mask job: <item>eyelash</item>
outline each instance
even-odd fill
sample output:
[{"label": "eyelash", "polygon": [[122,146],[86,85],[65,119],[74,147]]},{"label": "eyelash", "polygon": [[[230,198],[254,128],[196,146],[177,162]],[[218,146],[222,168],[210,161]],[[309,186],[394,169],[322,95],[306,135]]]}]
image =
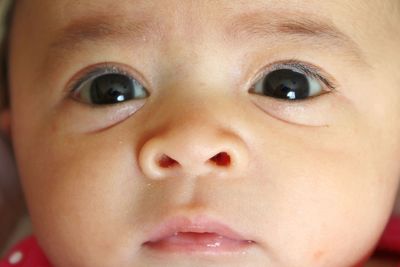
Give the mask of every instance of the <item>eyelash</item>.
[{"label": "eyelash", "polygon": [[[118,66],[108,63],[105,64],[97,65],[92,69],[85,71],[76,78],[73,78],[70,83],[72,84],[68,87],[68,91],[72,94],[78,90],[85,82],[91,79],[94,79],[104,74],[119,74],[124,75],[130,78],[131,79],[138,80],[138,79],[134,77],[127,71]],[[140,81],[137,82],[141,83]]]},{"label": "eyelash", "polygon": [[[263,68],[263,69],[255,78],[252,83],[250,90],[252,90],[257,82],[261,79],[265,78],[268,74],[276,70],[284,69],[288,69],[302,73],[307,76],[315,79],[322,83],[326,87],[328,92],[335,91],[337,87],[336,83],[323,71],[318,67],[314,65],[295,59],[280,61],[272,63]],[[307,101],[305,100],[294,100],[297,101]],[[310,99],[314,97],[309,97]]]},{"label": "eyelash", "polygon": [[[252,84],[249,91],[253,89],[255,85],[259,80],[264,78],[273,71],[281,69],[289,69],[300,72],[307,76],[315,79],[322,83],[326,87],[328,92],[335,91],[337,87],[335,83],[332,78],[328,78],[326,74],[320,68],[308,63],[295,59],[289,59],[291,60],[280,61],[272,63],[263,68],[263,69],[253,80]],[[141,81],[134,77],[127,71],[122,68],[110,63],[106,63],[94,67],[94,69],[91,69],[78,76],[79,77],[71,79],[71,86],[68,87],[68,91],[72,94],[78,90],[87,80],[93,79],[100,76],[104,74],[118,74],[125,75],[131,79],[138,80],[139,84]],[[300,101],[307,101],[305,100],[297,100]],[[314,97],[309,97],[310,99]]]}]

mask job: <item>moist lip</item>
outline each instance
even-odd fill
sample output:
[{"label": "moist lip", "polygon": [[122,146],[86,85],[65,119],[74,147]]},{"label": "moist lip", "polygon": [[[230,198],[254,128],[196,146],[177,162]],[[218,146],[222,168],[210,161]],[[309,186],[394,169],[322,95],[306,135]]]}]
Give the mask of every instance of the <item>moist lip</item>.
[{"label": "moist lip", "polygon": [[243,252],[255,243],[254,241],[247,239],[233,230],[228,226],[219,222],[203,217],[199,217],[193,220],[183,217],[176,217],[166,221],[156,228],[151,234],[149,239],[143,244],[144,246],[157,251],[169,252],[192,253],[220,254],[227,253]]}]

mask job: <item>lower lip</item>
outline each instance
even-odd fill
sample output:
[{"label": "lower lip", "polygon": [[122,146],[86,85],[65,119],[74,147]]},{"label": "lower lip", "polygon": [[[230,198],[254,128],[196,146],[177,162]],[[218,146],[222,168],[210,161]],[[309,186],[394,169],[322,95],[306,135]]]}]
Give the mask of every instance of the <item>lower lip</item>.
[{"label": "lower lip", "polygon": [[169,237],[167,237],[157,241],[144,243],[146,246],[154,250],[165,252],[196,253],[216,254],[240,252],[244,252],[248,247],[252,245],[253,241],[231,239],[215,233],[205,233],[183,232],[179,232]]}]

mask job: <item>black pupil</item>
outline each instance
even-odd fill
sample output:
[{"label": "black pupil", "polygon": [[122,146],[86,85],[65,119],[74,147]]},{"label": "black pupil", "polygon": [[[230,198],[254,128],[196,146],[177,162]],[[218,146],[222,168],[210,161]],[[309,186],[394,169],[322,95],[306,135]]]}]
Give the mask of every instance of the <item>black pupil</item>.
[{"label": "black pupil", "polygon": [[294,100],[299,99],[304,99],[309,97],[309,83],[306,76],[304,74],[288,69],[282,69],[273,71],[267,75],[264,79],[262,88],[265,95],[277,98]]},{"label": "black pupil", "polygon": [[91,100],[93,104],[112,104],[126,101],[134,98],[134,84],[131,78],[124,75],[118,74],[108,74],[101,76],[94,79],[91,85],[90,92]]}]

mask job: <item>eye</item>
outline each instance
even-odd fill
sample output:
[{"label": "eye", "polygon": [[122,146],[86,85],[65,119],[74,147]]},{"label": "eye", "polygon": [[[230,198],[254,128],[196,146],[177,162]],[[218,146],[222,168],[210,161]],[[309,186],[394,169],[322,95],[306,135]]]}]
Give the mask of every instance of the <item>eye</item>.
[{"label": "eye", "polygon": [[292,101],[293,100],[302,100],[320,95],[327,91],[324,87],[328,87],[334,89],[332,85],[324,78],[316,72],[298,64],[294,68],[292,63],[290,67],[286,66],[278,67],[271,71],[256,82],[251,90],[254,93],[270,97]]},{"label": "eye", "polygon": [[82,102],[95,105],[99,105],[116,104],[130,100],[147,98],[149,94],[147,91],[139,82],[125,74],[115,73],[107,73],[99,75],[94,75],[94,77],[78,82],[78,86],[73,91],[73,97]]}]

